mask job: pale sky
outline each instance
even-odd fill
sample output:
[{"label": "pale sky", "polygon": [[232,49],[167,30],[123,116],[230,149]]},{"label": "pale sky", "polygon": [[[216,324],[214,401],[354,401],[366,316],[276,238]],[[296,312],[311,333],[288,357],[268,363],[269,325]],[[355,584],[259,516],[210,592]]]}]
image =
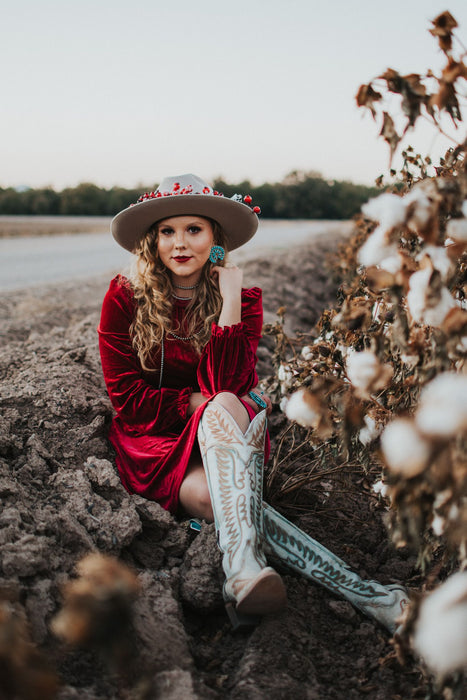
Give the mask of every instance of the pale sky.
[{"label": "pale sky", "polygon": [[[0,124],[0,186],[52,186],[58,189],[88,180],[102,186],[156,185],[164,176],[193,172],[209,180],[219,175],[232,182],[250,178],[255,184],[278,181],[293,169],[320,171],[325,177],[371,184],[388,167],[388,150],[370,116],[357,109],[354,98],[358,87],[391,66],[403,74],[439,68],[444,62],[436,40],[428,32],[430,20],[448,8],[459,23],[458,36],[467,44],[467,0],[269,0],[225,2],[221,0],[161,1],[99,0],[0,0],[0,60],[2,66]],[[441,154],[446,143],[425,126],[410,140],[424,153]]]}]

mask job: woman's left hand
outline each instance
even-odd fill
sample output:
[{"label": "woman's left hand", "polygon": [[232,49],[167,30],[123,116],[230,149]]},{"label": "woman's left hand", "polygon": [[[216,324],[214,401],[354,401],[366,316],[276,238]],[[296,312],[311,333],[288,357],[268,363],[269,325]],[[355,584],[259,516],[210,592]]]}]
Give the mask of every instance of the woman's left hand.
[{"label": "woman's left hand", "polygon": [[214,266],[212,269],[213,276],[217,277],[220,293],[224,301],[234,298],[240,298],[243,279],[243,271],[236,266],[227,264],[226,266]]},{"label": "woman's left hand", "polygon": [[235,266],[222,267],[216,265],[212,270],[212,275],[217,278],[220,292],[223,301],[222,308],[218,321],[219,327],[231,326],[241,322],[241,294],[243,275],[242,270]]},{"label": "woman's left hand", "polygon": [[[266,405],[266,411],[267,415],[270,415],[272,411],[272,403],[269,397],[265,394],[260,392],[253,389],[252,391],[257,394],[265,401]],[[250,406],[258,413],[262,410],[260,406],[247,394],[241,397],[241,399]]]}]

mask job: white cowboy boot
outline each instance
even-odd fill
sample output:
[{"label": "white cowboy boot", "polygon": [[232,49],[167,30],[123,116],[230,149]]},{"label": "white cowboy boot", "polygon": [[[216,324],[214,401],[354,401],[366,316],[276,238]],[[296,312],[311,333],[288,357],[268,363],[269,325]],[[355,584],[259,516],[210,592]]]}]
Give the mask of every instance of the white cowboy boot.
[{"label": "white cowboy boot", "polygon": [[[261,615],[281,610],[286,604],[286,591],[281,578],[267,563],[262,548],[262,517],[261,513],[262,495],[262,467],[264,460],[264,441],[266,425],[265,410],[255,417],[244,434],[230,413],[218,403],[210,402],[204,411],[198,430],[198,439],[212,503],[219,546],[223,554],[222,564],[226,577],[224,585],[224,599],[233,603],[238,614]],[[259,513],[255,511],[260,503]]]},{"label": "white cowboy boot", "polygon": [[353,572],[346,563],[281,515],[267,504],[263,502],[264,531],[266,552],[282,562],[311,581],[318,583],[351,603],[365,614],[375,619],[393,633],[397,630],[398,621],[409,602],[407,591],[401,585],[391,585],[385,586],[375,581],[365,581]]}]

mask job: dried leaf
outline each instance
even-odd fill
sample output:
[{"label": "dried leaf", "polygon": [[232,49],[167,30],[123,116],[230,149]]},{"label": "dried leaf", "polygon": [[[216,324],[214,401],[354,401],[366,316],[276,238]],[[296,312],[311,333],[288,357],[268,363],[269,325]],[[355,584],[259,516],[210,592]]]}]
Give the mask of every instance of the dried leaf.
[{"label": "dried leaf", "polygon": [[401,75],[396,71],[394,69],[388,68],[384,74],[379,76],[377,78],[386,80],[387,86],[389,91],[399,94],[402,92],[403,86],[403,79]]},{"label": "dried leaf", "polygon": [[438,38],[440,48],[445,52],[449,52],[452,47],[452,30],[458,26],[458,24],[454,17],[451,15],[449,11],[445,11],[432,20],[433,28],[429,30],[432,35]]},{"label": "dried leaf", "polygon": [[383,112],[383,123],[381,131],[379,135],[383,137],[390,146],[390,164],[391,164],[394,153],[401,139],[397,133],[395,127],[394,122],[391,116],[387,112]]},{"label": "dried leaf", "polygon": [[448,335],[466,333],[467,331],[467,312],[459,307],[455,307],[449,311],[445,318],[441,327],[444,332]]},{"label": "dried leaf", "polygon": [[374,266],[366,268],[366,281],[370,290],[374,292],[379,292],[383,290],[388,289],[395,284],[395,279],[394,275],[387,271]]},{"label": "dried leaf", "polygon": [[378,101],[382,99],[382,94],[374,90],[370,82],[367,86],[364,84],[360,86],[356,96],[356,101],[358,106],[361,107],[363,106],[369,108],[374,118],[376,117],[376,111],[374,107],[374,102]]},{"label": "dried leaf", "polygon": [[427,104],[426,93],[426,88],[421,82],[420,74],[410,74],[402,77],[402,109],[408,120],[404,133],[406,132],[408,128],[414,125],[416,120],[420,114],[422,104]]}]

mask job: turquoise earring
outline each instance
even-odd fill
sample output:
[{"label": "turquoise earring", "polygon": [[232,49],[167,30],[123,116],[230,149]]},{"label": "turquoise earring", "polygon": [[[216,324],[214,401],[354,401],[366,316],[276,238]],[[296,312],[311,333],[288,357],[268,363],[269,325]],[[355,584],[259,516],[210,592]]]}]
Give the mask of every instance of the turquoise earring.
[{"label": "turquoise earring", "polygon": [[223,260],[225,256],[225,251],[223,247],[218,245],[214,245],[211,249],[209,257],[210,262],[215,263],[216,263]]}]

